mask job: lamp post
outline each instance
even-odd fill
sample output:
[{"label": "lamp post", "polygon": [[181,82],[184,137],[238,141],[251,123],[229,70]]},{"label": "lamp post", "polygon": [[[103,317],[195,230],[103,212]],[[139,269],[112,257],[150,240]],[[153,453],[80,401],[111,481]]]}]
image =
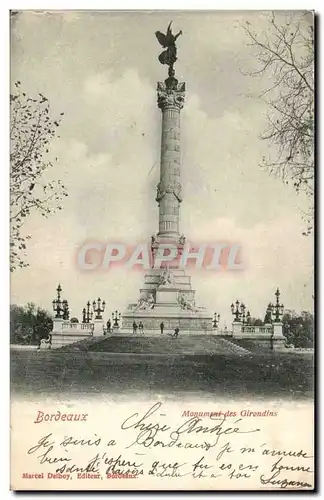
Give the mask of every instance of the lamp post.
[{"label": "lamp post", "polygon": [[102,314],[100,313],[103,313],[105,309],[105,301],[101,301],[101,300],[100,296],[97,300],[97,302],[95,301],[93,301],[93,310],[96,314],[95,319],[98,320],[102,320]]},{"label": "lamp post", "polygon": [[90,309],[91,305],[89,300],[86,305],[87,307],[82,310],[83,321],[81,322],[86,323],[90,323],[93,317],[93,313]]},{"label": "lamp post", "polygon": [[267,310],[267,314],[272,324],[271,343],[270,348],[274,350],[274,339],[276,339],[276,343],[280,345],[280,342],[283,343],[284,339],[282,331],[282,318],[284,310],[284,305],[280,303],[280,292],[278,287],[275,293],[276,300],[275,304],[269,303]]},{"label": "lamp post", "polygon": [[280,292],[278,287],[275,293],[276,299],[276,303],[274,307],[274,317],[273,321],[277,323],[280,322],[283,315],[284,309],[284,305],[282,304],[280,304]]},{"label": "lamp post", "polygon": [[112,313],[113,325],[113,327],[119,327],[119,322],[121,318],[121,313],[116,310],[116,311]]},{"label": "lamp post", "polygon": [[231,307],[231,311],[234,316],[234,321],[236,322],[240,322],[241,313],[240,310],[240,303],[238,300],[235,302],[235,306],[232,302]]},{"label": "lamp post", "polygon": [[246,307],[244,303],[241,303],[240,307],[241,319],[243,325],[245,324],[246,314]]},{"label": "lamp post", "polygon": [[280,292],[278,287],[275,293],[276,298],[276,302],[275,305],[270,302],[268,305],[266,312],[266,317],[270,324],[271,323],[280,323],[283,315],[284,309],[284,305],[280,303]]},{"label": "lamp post", "polygon": [[[231,311],[234,316],[234,321],[237,322],[242,322],[244,325],[247,316],[245,310],[246,312],[246,306],[244,303],[240,303],[238,300],[235,302],[235,306],[232,302],[231,307]],[[248,310],[248,314],[250,317],[250,314]]]},{"label": "lamp post", "polygon": [[59,284],[56,290],[57,294],[57,298],[52,301],[53,306],[53,310],[55,313],[55,318],[60,319],[62,318],[64,310],[63,311],[63,306],[62,302],[61,297],[62,288],[60,284]]},{"label": "lamp post", "polygon": [[216,329],[218,326],[220,318],[220,314],[216,314],[216,311],[214,314],[214,318],[212,323],[212,327]]},{"label": "lamp post", "polygon": [[[231,311],[234,317],[233,321],[232,326],[233,337],[240,337],[242,334],[244,324],[245,320],[245,313],[246,307],[244,303],[240,303],[238,300],[234,303],[236,304],[231,303]],[[243,319],[243,324],[242,322]]]}]

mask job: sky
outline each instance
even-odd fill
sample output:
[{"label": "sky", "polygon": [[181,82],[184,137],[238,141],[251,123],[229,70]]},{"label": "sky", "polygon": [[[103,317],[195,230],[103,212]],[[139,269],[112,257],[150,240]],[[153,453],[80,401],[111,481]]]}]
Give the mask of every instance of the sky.
[{"label": "sky", "polygon": [[50,100],[53,117],[65,112],[58,138],[52,143],[51,155],[59,159],[47,176],[63,180],[69,195],[64,201],[63,210],[46,219],[34,212],[25,223],[24,232],[33,236],[29,242],[27,257],[30,267],[15,271],[11,277],[11,303],[23,304],[33,302],[50,310],[57,283],[61,283],[64,296],[69,302],[72,315],[80,317],[85,303],[101,296],[107,303],[105,318],[116,309],[121,311],[129,304],[137,301],[143,281],[143,274],[120,267],[107,271],[86,272],[78,270],[75,260],[76,252],[86,240],[138,242],[149,239],[158,230],[158,208],[155,201],[156,187],[159,177],[161,113],[156,104],[156,81],[166,78],[166,68],[158,63],[157,57],[161,51],[154,34],[158,30],[164,31],[172,18],[174,31],[182,30],[183,34],[178,40],[177,79],[186,82],[186,102],[181,114],[181,178],[184,200],[181,205],[181,231],[189,241],[197,242],[230,240],[240,242],[247,262],[245,271],[220,273],[189,269],[198,305],[221,314],[221,325],[231,323],[230,304],[237,299],[245,303],[253,316],[263,318],[267,303],[275,300],[274,293],[279,286],[282,301],[288,309],[313,310],[313,240],[302,235],[305,226],[300,213],[307,204],[303,197],[259,167],[263,155],[269,154],[269,145],[259,138],[265,126],[265,106],[257,96],[267,82],[246,76],[245,72],[254,67],[255,59],[241,24],[247,21],[260,33],[268,27],[268,12],[149,12],[67,11],[37,12],[25,11],[16,16],[11,33],[11,81],[20,80],[25,91],[31,96],[41,92]]}]

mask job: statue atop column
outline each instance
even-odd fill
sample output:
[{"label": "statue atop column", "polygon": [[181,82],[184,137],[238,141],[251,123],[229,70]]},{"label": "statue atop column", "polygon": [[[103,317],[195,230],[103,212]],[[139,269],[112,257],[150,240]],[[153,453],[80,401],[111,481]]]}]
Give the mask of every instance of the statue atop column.
[{"label": "statue atop column", "polygon": [[168,71],[169,77],[174,77],[175,72],[173,67],[175,62],[177,61],[177,48],[175,43],[178,37],[182,34],[181,30],[174,36],[171,29],[172,20],[168,26],[166,34],[161,33],[163,32],[158,31],[155,33],[158,40],[162,47],[166,49],[158,57],[161,64],[165,64],[169,66],[169,70]]},{"label": "statue atop column", "polygon": [[177,60],[177,53],[176,40],[182,33],[181,29],[176,35],[173,35],[171,28],[172,20],[168,26],[166,35],[159,31],[155,32],[155,34],[161,46],[166,49],[158,57],[161,64],[168,65],[168,78],[163,82],[158,82],[157,88],[158,94],[158,105],[162,110],[167,107],[175,108],[181,110],[184,104],[185,83],[179,83],[175,76],[174,64]]}]

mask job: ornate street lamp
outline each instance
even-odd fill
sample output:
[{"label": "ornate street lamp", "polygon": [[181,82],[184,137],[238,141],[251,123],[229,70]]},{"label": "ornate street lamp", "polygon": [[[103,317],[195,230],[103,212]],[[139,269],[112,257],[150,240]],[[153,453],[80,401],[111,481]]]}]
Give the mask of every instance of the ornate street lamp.
[{"label": "ornate street lamp", "polygon": [[246,307],[244,303],[241,303],[240,308],[240,317],[243,324],[244,326],[245,322],[245,318],[246,316],[245,310],[246,312]]},{"label": "ornate street lamp", "polygon": [[276,299],[276,303],[274,307],[273,306],[274,313],[274,317],[273,321],[276,322],[280,322],[283,315],[284,309],[284,305],[282,304],[280,304],[280,292],[278,287],[275,293]]},{"label": "ornate street lamp", "polygon": [[213,328],[217,328],[219,323],[220,318],[220,314],[216,314],[216,311],[214,314],[214,317],[212,325]]},{"label": "ornate street lamp", "polygon": [[105,301],[101,301],[101,300],[100,296],[97,300],[97,302],[95,301],[93,301],[93,310],[96,314],[95,319],[102,319],[102,314],[105,310],[105,305],[106,305]]},{"label": "ornate street lamp", "polygon": [[234,321],[236,322],[245,321],[245,315],[246,305],[245,307],[244,303],[241,303],[237,300],[235,303],[235,306],[232,302],[231,307],[231,311],[234,316]]},{"label": "ornate street lamp", "polygon": [[55,318],[62,318],[63,310],[63,306],[62,302],[61,297],[62,288],[60,284],[59,284],[56,290],[57,292],[57,298],[52,301],[53,306],[53,310],[55,313]]},{"label": "ornate street lamp", "polygon": [[86,308],[83,308],[82,313],[82,323],[87,323],[86,318]]},{"label": "ornate street lamp", "polygon": [[231,307],[231,311],[234,316],[234,321],[239,322],[240,320],[241,313],[240,312],[240,304],[238,300],[235,302],[235,306],[232,302]]},{"label": "ornate street lamp", "polygon": [[116,310],[116,311],[112,313],[113,325],[113,327],[119,327],[119,322],[121,318],[121,313]]},{"label": "ornate street lamp", "polygon": [[90,309],[91,305],[89,300],[86,305],[87,307],[82,310],[83,321],[81,322],[86,323],[90,323],[93,317],[93,313]]}]

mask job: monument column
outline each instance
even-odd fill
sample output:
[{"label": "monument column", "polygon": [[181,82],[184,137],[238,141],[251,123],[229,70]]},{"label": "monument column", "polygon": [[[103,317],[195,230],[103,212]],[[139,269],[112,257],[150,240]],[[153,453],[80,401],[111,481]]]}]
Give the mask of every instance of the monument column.
[{"label": "monument column", "polygon": [[157,88],[158,100],[158,106],[162,112],[161,162],[160,165],[160,181],[157,187],[157,193],[156,200],[159,205],[159,225],[158,240],[179,238],[180,204],[182,200],[180,174],[180,112],[184,105],[185,91],[185,83],[180,83],[172,75],[163,82],[158,82]]},{"label": "monument column", "polygon": [[[181,333],[212,333],[212,318],[204,308],[198,308],[195,304],[195,290],[192,289],[190,277],[186,275],[185,269],[179,266],[178,257],[182,254],[186,238],[179,234],[181,193],[180,166],[180,115],[185,101],[185,83],[179,83],[175,76],[174,64],[177,60],[177,52],[176,41],[182,33],[181,29],[176,35],[172,33],[170,21],[166,34],[159,31],[155,33],[158,40],[163,49],[158,58],[161,64],[168,66],[168,77],[162,82],[157,82],[157,104],[162,113],[161,155],[160,164],[160,178],[157,187],[156,200],[159,206],[159,228],[158,233],[151,236],[151,260],[152,268],[145,274],[144,285],[140,290],[140,297],[138,301],[130,305],[123,315],[122,331],[132,335],[134,320],[138,325],[141,320],[146,335],[160,335],[160,325],[163,320],[165,331],[174,332],[174,328],[180,328]],[[168,245],[171,250],[177,249],[177,257],[163,260],[163,256],[168,255]]]}]

